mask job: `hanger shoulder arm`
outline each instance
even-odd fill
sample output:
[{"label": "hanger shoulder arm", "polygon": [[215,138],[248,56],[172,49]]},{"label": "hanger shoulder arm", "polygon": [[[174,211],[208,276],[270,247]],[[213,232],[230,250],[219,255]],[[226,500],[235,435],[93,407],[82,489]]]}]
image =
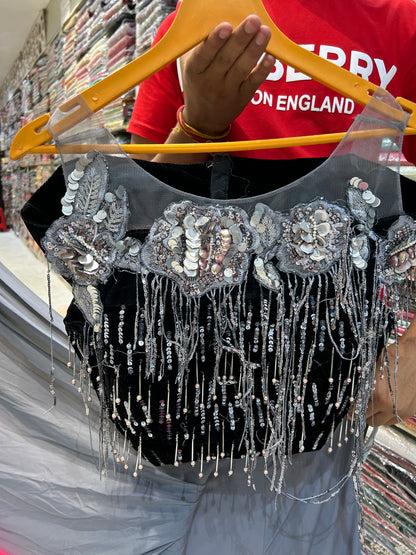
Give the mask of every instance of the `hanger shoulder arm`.
[{"label": "hanger shoulder arm", "polygon": [[[267,50],[277,58],[339,93],[352,99],[362,105],[366,105],[377,86],[320,57],[296,44],[283,34],[270,17],[260,0],[209,0],[183,0],[168,32],[156,45],[143,55],[63,104],[59,109],[65,114],[50,130],[57,135],[75,125],[123,94],[130,90],[206,38],[213,28],[222,21],[228,21],[234,26],[239,24],[249,14],[257,14],[263,22],[271,28],[272,36]],[[49,121],[49,115],[45,114],[22,128],[14,138],[9,155],[16,160],[32,149],[51,140],[51,135],[47,129],[41,130]],[[408,126],[416,128],[416,104],[400,97],[398,101],[406,112],[411,113]],[[399,110],[395,110],[394,117],[399,120],[406,118]],[[379,102],[380,111],[385,113],[386,106],[383,102]]]}]

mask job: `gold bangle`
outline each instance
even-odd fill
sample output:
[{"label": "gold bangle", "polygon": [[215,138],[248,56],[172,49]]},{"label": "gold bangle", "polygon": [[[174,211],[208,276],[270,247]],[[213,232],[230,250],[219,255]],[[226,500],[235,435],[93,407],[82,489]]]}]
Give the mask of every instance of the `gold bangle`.
[{"label": "gold bangle", "polygon": [[180,129],[189,137],[199,142],[211,142],[220,141],[228,136],[231,130],[231,123],[225,132],[219,135],[209,135],[201,132],[191,126],[184,121],[183,114],[184,104],[177,110],[177,123]]}]

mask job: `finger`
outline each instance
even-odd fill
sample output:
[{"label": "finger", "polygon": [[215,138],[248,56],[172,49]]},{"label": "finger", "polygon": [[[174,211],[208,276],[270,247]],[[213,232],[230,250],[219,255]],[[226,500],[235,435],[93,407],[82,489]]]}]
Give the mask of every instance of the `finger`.
[{"label": "finger", "polygon": [[266,48],[271,36],[271,32],[269,28],[262,25],[252,38],[250,42],[246,45],[244,50],[236,60],[230,69],[226,77],[236,81],[245,82],[250,74],[258,65],[260,59],[265,52]]},{"label": "finger", "polygon": [[[223,79],[234,69],[237,62],[241,65],[245,63],[249,69],[245,71],[243,79],[245,79],[261,55],[270,37],[270,32],[267,27],[261,25],[260,17],[253,15],[246,18],[233,32],[229,39],[225,42],[222,48],[218,52],[211,66],[212,74],[215,79]],[[256,44],[256,39],[259,36],[260,45]],[[230,74],[232,79],[235,78],[235,72]]]},{"label": "finger", "polygon": [[274,66],[275,62],[275,58],[267,53],[259,63],[252,71],[246,80],[241,87],[241,93],[250,99],[251,99],[256,91],[265,80],[272,70]]},{"label": "finger", "polygon": [[231,24],[226,22],[222,22],[210,33],[205,41],[194,48],[191,52],[191,54],[184,57],[184,60],[187,65],[187,70],[190,72],[194,72],[197,74],[205,72],[210,66],[216,57],[218,53],[233,33],[233,28]]}]

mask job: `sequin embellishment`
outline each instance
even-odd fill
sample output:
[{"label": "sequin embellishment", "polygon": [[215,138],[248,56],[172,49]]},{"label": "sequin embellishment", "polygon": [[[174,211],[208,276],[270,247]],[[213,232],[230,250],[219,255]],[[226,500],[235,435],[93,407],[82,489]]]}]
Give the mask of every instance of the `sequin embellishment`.
[{"label": "sequin embellishment", "polygon": [[154,224],[142,249],[142,261],[147,268],[156,274],[164,274],[180,285],[185,295],[201,296],[209,290],[227,285],[233,286],[241,283],[247,272],[250,254],[259,244],[258,233],[248,224],[248,216],[243,210],[233,207],[199,206],[186,201],[168,207],[164,213],[164,217]]},{"label": "sequin embellishment", "polygon": [[[387,342],[387,322],[396,309],[379,292],[384,285],[400,296],[397,284],[405,283],[407,296],[412,296],[416,261],[416,223],[409,217],[400,217],[383,240],[373,230],[379,200],[366,182],[355,176],[345,185],[345,198],[335,203],[319,197],[280,213],[259,202],[250,212],[233,205],[197,204],[187,200],[170,204],[152,226],[143,243],[126,234],[128,215],[127,194],[110,183],[105,156],[92,152],[78,161],[68,180],[68,188],[62,202],[63,215],[49,228],[44,240],[45,253],[56,271],[72,281],[75,301],[91,327],[81,338],[75,329],[72,338],[82,359],[80,373],[91,375],[106,416],[121,431],[120,439],[102,439],[112,446],[115,459],[129,469],[129,443],[137,450],[134,475],[143,468],[142,458],[177,466],[189,461],[202,478],[205,464],[214,464],[218,476],[218,458],[230,458],[229,475],[233,474],[233,458],[244,457],[249,478],[259,456],[273,462],[272,486],[278,493],[282,488],[285,468],[293,453],[319,449],[329,440],[328,452],[352,438],[356,441],[351,469],[363,459],[359,449],[366,430],[365,409],[372,388],[380,341]],[[120,278],[126,287],[119,305],[103,306],[101,295],[107,284],[114,288]],[[345,419],[351,409],[352,420]]]}]

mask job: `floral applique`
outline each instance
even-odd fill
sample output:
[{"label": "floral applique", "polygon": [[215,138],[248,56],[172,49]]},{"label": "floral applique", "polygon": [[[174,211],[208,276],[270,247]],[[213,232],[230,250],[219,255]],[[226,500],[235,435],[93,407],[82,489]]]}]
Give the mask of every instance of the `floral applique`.
[{"label": "floral applique", "polygon": [[185,295],[200,296],[209,290],[224,286],[232,286],[242,283],[248,270],[250,255],[257,247],[259,243],[258,233],[249,225],[247,213],[237,207],[199,206],[187,201],[169,206],[165,211],[163,218],[157,221],[151,229],[142,249],[142,260],[147,269],[157,274],[164,274],[180,285]]},{"label": "floral applique", "polygon": [[54,222],[45,235],[43,243],[47,256],[56,272],[66,278],[73,284],[75,300],[90,323],[98,330],[101,324],[102,308],[99,293],[95,285],[106,282],[118,260],[123,257],[123,250],[117,249],[117,244],[125,236],[128,212],[126,191],[121,187],[112,193],[109,188],[108,168],[104,157],[96,152],[90,152],[78,160],[74,169],[68,177],[67,190],[61,201],[63,216]]}]

